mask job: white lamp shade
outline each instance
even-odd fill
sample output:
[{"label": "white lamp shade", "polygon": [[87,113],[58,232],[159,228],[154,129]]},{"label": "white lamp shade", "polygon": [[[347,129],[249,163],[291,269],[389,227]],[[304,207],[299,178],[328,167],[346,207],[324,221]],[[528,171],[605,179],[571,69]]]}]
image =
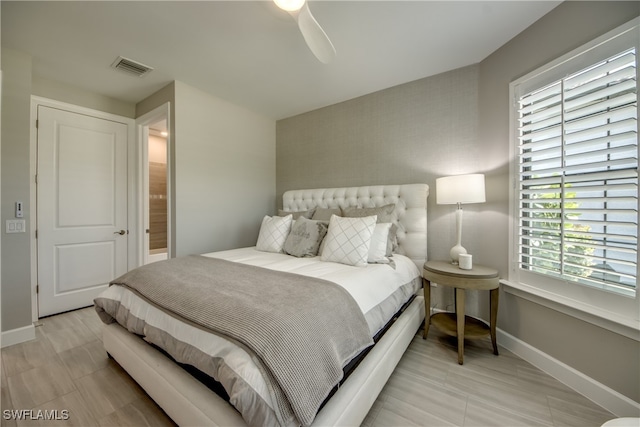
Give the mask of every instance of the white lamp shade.
[{"label": "white lamp shade", "polygon": [[436,179],[436,196],[437,204],[457,204],[482,203],[486,201],[485,190],[485,178],[483,174],[470,174],[466,175],[461,175],[444,177]]},{"label": "white lamp shade", "polygon": [[306,0],[274,0],[275,4],[280,8],[286,11],[293,12],[300,10],[304,4]]}]

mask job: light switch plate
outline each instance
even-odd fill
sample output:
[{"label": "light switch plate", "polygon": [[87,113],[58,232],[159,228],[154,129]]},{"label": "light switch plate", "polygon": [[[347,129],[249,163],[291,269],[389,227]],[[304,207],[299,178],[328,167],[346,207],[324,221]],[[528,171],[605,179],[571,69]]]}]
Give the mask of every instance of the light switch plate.
[{"label": "light switch plate", "polygon": [[6,233],[22,233],[26,232],[26,221],[24,220],[7,220],[6,223]]}]

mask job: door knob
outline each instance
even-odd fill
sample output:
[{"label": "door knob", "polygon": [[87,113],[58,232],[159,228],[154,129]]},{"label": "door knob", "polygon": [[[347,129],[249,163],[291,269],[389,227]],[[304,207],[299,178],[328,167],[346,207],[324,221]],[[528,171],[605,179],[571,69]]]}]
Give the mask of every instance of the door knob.
[{"label": "door knob", "polygon": [[125,235],[126,233],[126,231],[125,230],[122,230],[114,232],[114,234]]}]

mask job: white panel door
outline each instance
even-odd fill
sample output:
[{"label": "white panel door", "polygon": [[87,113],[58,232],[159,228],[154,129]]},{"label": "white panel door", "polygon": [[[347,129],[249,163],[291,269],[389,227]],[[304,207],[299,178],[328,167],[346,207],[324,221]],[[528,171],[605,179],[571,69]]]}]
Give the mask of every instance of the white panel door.
[{"label": "white panel door", "polygon": [[38,105],[37,202],[38,262],[38,313],[40,317],[91,305],[95,297],[106,288],[111,280],[127,271],[127,125],[112,121]]}]

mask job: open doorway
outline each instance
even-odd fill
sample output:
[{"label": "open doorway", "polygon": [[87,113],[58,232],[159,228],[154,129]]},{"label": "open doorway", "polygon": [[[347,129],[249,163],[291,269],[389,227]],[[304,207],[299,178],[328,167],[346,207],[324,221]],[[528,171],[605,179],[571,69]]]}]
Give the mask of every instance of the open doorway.
[{"label": "open doorway", "polygon": [[169,104],[167,103],[137,119],[140,141],[141,198],[140,202],[141,222],[141,265],[166,259],[171,257],[171,239],[170,166],[170,155],[171,133],[169,123]]},{"label": "open doorway", "polygon": [[168,226],[167,183],[167,140],[168,134],[166,120],[162,120],[149,125],[148,138],[148,219],[148,227],[144,230],[148,236],[148,257],[147,262],[154,262],[168,258]]}]

